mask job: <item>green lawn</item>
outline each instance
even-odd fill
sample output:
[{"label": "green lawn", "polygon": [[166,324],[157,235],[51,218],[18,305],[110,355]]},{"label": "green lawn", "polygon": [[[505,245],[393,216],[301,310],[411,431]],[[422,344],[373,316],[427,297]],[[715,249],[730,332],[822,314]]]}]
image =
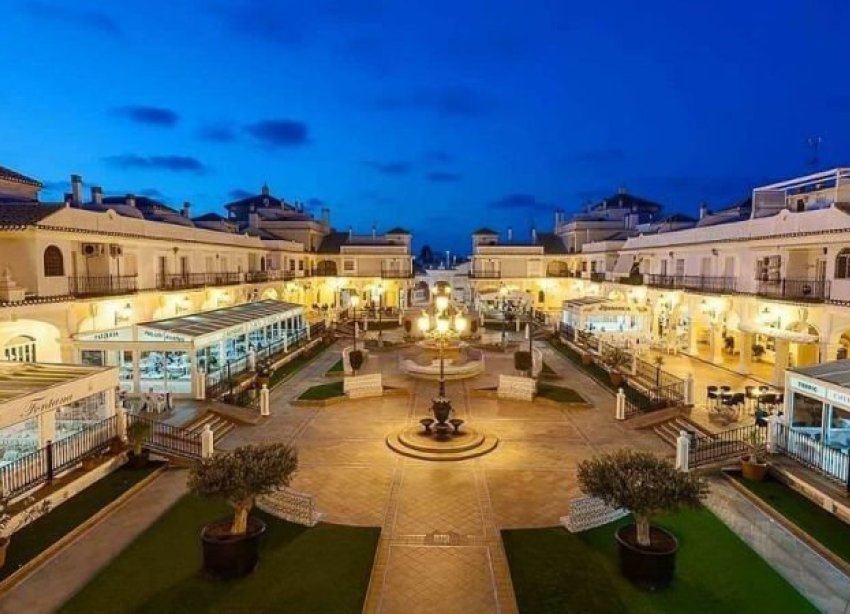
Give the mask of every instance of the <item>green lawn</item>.
[{"label": "green lawn", "polygon": [[574,390],[570,388],[563,387],[542,383],[538,383],[538,396],[547,399],[561,403],[582,403],[586,402],[582,396]]},{"label": "green lawn", "polygon": [[340,358],[326,371],[325,375],[328,376],[342,375],[344,372],[343,360]]},{"label": "green lawn", "polygon": [[334,382],[313,386],[304,391],[298,398],[300,400],[325,400],[336,397],[343,396],[343,382],[341,381]]},{"label": "green lawn", "polygon": [[738,482],[764,501],[789,520],[839,557],[850,563],[850,525],[844,522],[777,480],[769,477],[760,482],[743,479],[739,474],[734,476]]},{"label": "green lawn", "polygon": [[381,529],[324,524],[308,528],[284,522],[255,511],[269,525],[261,545],[260,562],[253,574],[235,581],[221,582],[206,578],[201,571],[201,548],[199,534],[204,524],[227,515],[229,510],[226,505],[188,495],[179,501],[157,522],[142,534],[60,610],[67,613],[118,612],[229,612],[346,613],[361,612]]},{"label": "green lawn", "polygon": [[7,552],[6,564],[0,571],[0,580],[7,577],[88,519],[101,509],[119,497],[136,484],[153,472],[161,464],[151,465],[147,468],[135,469],[124,466],[98,481],[14,534],[11,539]]},{"label": "green lawn", "polygon": [[269,388],[273,388],[294,373],[305,366],[325,350],[329,346],[320,342],[317,346],[297,356],[293,359],[279,368],[271,375],[269,383]]},{"label": "green lawn", "polygon": [[707,509],[701,508],[696,510],[686,510],[660,518],[659,524],[672,531],[680,541],[676,578],[668,589],[656,592],[638,589],[619,575],[615,542],[613,536],[616,527],[631,522],[629,518],[579,534],[572,534],[561,528],[506,530],[502,532],[520,612],[537,614],[596,613],[622,612],[641,613],[703,612],[714,614],[756,612],[792,612],[796,614],[817,611],[797,591]]}]

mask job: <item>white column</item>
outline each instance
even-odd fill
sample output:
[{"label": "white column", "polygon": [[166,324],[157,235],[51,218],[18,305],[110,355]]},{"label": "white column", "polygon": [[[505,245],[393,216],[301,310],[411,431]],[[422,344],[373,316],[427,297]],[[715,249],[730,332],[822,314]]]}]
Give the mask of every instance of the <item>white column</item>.
[{"label": "white column", "polygon": [[678,471],[687,472],[689,471],[689,458],[690,438],[685,431],[681,431],[676,441],[676,454],[675,467]]},{"label": "white column", "polygon": [[531,334],[530,331],[530,324],[527,323],[525,327],[525,333],[524,337],[527,341],[529,339]]},{"label": "white column", "polygon": [[43,448],[48,441],[54,441],[56,437],[56,411],[49,411],[39,415],[37,420],[39,439],[38,447]]},{"label": "white column", "polygon": [[695,386],[694,377],[692,373],[688,373],[685,383],[684,400],[684,404],[687,406],[693,406],[695,402],[695,392],[694,390]]},{"label": "white column", "polygon": [[616,397],[616,409],[615,416],[616,420],[625,420],[625,396],[623,388],[619,388]]},{"label": "white column", "polygon": [[270,397],[269,390],[266,384],[263,384],[260,390],[259,396],[259,400],[260,416],[270,416]]},{"label": "white column", "polygon": [[779,452],[779,424],[781,423],[781,419],[777,414],[773,414],[767,417],[768,426],[767,427],[767,449],[769,453],[774,454]]},{"label": "white column", "polygon": [[723,352],[723,344],[722,331],[719,324],[713,324],[710,333],[710,339],[711,361],[714,364],[722,364],[723,360],[722,350]]},{"label": "white column", "polygon": [[204,428],[201,433],[201,454],[202,458],[208,458],[212,456],[214,451],[214,434],[209,424],[205,424]]},{"label": "white column", "polygon": [[117,434],[121,441],[126,442],[127,440],[127,420],[126,411],[123,407],[119,407],[117,411]]},{"label": "white column", "polygon": [[779,387],[783,386],[785,378],[785,372],[787,368],[789,351],[789,340],[775,338],[775,362],[772,381],[773,385]]},{"label": "white column", "polygon": [[753,337],[752,333],[742,331],[739,336],[739,363],[737,368],[737,372],[746,375],[750,374],[751,370],[752,353]]},{"label": "white column", "polygon": [[199,400],[205,400],[206,375],[205,371],[202,369],[193,368],[193,385],[194,399]]}]

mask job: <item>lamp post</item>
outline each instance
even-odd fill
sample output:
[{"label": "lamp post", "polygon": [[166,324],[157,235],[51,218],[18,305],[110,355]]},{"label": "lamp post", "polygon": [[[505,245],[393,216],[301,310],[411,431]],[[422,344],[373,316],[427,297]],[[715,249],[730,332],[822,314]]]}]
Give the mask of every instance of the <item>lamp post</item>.
[{"label": "lamp post", "polygon": [[[378,342],[379,346],[382,346],[382,320],[383,298],[384,288],[380,285],[375,288],[373,298],[376,293],[378,297]],[[374,297],[373,302],[374,304]]]},{"label": "lamp post", "polygon": [[351,296],[349,300],[352,307],[353,313],[353,351],[357,351],[357,307],[359,303],[360,297],[356,295]]},{"label": "lamp post", "polygon": [[450,301],[448,296],[441,294],[435,297],[433,308],[430,313],[424,311],[418,320],[418,327],[424,335],[438,341],[440,370],[439,375],[439,387],[438,396],[433,399],[432,406],[432,411],[438,423],[434,430],[438,434],[445,434],[451,431],[451,427],[445,423],[452,411],[451,402],[446,396],[445,385],[444,356],[445,344],[451,338],[460,336],[467,329],[467,321],[464,315],[458,310],[450,306]]},{"label": "lamp post", "polygon": [[502,321],[501,342],[503,349],[506,344],[506,325],[508,312],[506,295],[507,297],[508,290],[505,286],[501,286],[499,290],[500,300],[500,308],[502,315]]}]

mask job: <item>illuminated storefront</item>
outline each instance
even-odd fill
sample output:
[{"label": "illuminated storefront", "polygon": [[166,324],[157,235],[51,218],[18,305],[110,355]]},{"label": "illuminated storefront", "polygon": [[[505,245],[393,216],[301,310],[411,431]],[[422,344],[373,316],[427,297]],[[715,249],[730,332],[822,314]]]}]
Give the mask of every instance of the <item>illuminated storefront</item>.
[{"label": "illuminated storefront", "polygon": [[94,333],[79,334],[74,341],[80,364],[91,366],[118,366],[121,389],[130,394],[138,395],[148,392],[169,392],[178,396],[188,396],[195,392],[197,375],[200,370],[213,379],[225,372],[232,375],[245,371],[254,357],[286,349],[306,335],[307,325],[302,306],[274,300],[265,300]]},{"label": "illuminated storefront", "polygon": [[618,333],[638,335],[646,332],[648,328],[649,309],[644,305],[613,301],[600,297],[587,297],[563,301],[561,322],[577,330],[595,333]]}]

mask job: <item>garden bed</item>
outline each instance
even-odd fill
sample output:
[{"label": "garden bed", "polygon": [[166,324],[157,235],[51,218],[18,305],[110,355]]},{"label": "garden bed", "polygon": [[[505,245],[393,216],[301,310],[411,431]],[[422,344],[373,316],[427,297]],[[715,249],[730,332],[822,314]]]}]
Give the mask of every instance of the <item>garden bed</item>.
[{"label": "garden bed", "polygon": [[17,571],[33,561],[64,538],[69,536],[102,510],[120,498],[166,464],[152,462],[145,468],[132,468],[125,465],[97,481],[19,531],[13,534],[7,552],[5,566],[0,569],[0,580],[4,581]]},{"label": "garden bed", "polygon": [[563,387],[542,383],[538,383],[537,394],[536,398],[547,400],[560,404],[577,404],[586,405],[589,403],[580,394],[571,388]]},{"label": "garden bed", "polygon": [[342,358],[339,358],[325,373],[325,377],[339,377],[344,375],[344,367]]},{"label": "garden bed", "polygon": [[284,381],[289,377],[320,355],[320,354],[331,345],[321,342],[314,347],[300,354],[276,370],[271,374],[268,387],[273,388]]},{"label": "garden bed", "polygon": [[724,474],[749,495],[756,498],[755,503],[773,517],[779,516],[778,520],[812,547],[845,571],[850,573],[850,525],[814,503],[779,480],[769,475],[765,480],[758,482],[744,479],[739,472],[728,471]]},{"label": "garden bed", "polygon": [[307,400],[312,401],[327,400],[336,397],[344,396],[343,385],[342,381],[335,382],[313,386],[307,389],[299,396],[297,400]]},{"label": "garden bed", "polygon": [[671,531],[678,537],[680,545],[675,579],[669,589],[653,592],[637,588],[619,575],[614,532],[619,527],[632,521],[628,517],[614,523],[573,535],[562,528],[503,530],[502,534],[520,612],[549,613],[605,613],[612,612],[649,613],[685,612],[725,613],[764,612],[816,612],[815,608],[784,579],[707,509],[701,508],[660,516],[658,524]]},{"label": "garden bed", "polygon": [[380,528],[355,527],[320,523],[312,529],[292,524],[259,512],[253,513],[267,522],[268,528],[260,544],[260,562],[253,574],[235,581],[221,582],[209,579],[201,573],[200,531],[204,525],[228,515],[230,507],[188,494],[179,501],[100,572],[59,611],[68,613],[113,612],[227,612],[348,613],[362,611],[380,533]]}]

